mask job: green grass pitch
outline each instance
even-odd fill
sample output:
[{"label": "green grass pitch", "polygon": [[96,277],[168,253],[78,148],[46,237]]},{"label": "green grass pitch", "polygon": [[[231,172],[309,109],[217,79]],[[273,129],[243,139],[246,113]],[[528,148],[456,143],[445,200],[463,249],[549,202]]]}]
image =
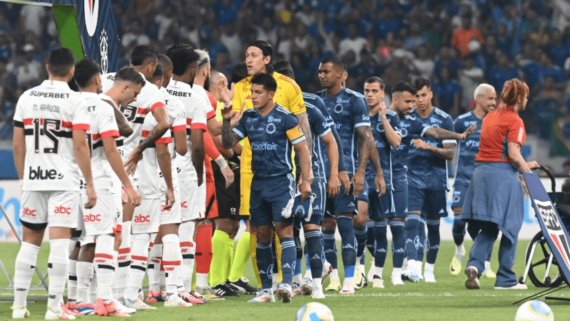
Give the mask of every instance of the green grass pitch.
[{"label": "green grass pitch", "polygon": [[[402,287],[393,287],[389,281],[391,273],[391,257],[389,253],[384,271],[385,289],[372,289],[370,284],[368,288],[357,291],[354,296],[340,297],[338,293],[328,292],[326,299],[318,301],[325,304],[332,310],[336,320],[404,320],[408,321],[417,320],[513,320],[518,306],[512,306],[513,302],[540,291],[527,281],[529,289],[525,291],[493,291],[494,280],[481,279],[482,289],[477,291],[466,290],[464,286],[465,275],[453,276],[449,273],[449,267],[454,251],[454,245],[451,241],[442,242],[435,271],[437,284],[420,283],[416,284],[408,283]],[[164,308],[159,303],[157,311],[145,311],[136,313],[132,319],[137,320],[168,321],[173,320],[204,321],[208,320],[237,321],[243,320],[252,321],[256,320],[287,321],[294,320],[297,310],[306,303],[313,301],[310,297],[295,297],[290,305],[281,303],[252,305],[247,303],[251,295],[243,295],[238,298],[225,300],[187,308]],[[18,244],[2,244],[1,258],[13,276],[13,264],[18,248]],[[555,301],[546,301],[551,307],[557,320],[566,320],[570,318],[570,303]],[[46,307],[44,299],[28,304],[32,320],[43,320]],[[523,256],[528,242],[520,242],[515,270],[520,277],[524,270]],[[7,320],[11,318],[11,300],[0,302],[0,320]],[[38,265],[45,271],[48,244],[45,245],[40,253]],[[246,268],[246,277],[256,282],[249,262]],[[570,291],[565,289],[553,295],[570,298]],[[496,246],[493,256],[493,268],[498,267]],[[46,295],[46,291],[31,291],[30,296]],[[9,284],[3,274],[0,278],[0,287]],[[9,291],[2,291],[0,296],[7,297],[14,295]],[[87,316],[77,318],[85,320],[100,318],[95,316]],[[370,255],[368,255],[366,269],[370,267]],[[467,241],[466,246],[468,252],[472,242]],[[33,285],[39,282],[36,276]]]}]

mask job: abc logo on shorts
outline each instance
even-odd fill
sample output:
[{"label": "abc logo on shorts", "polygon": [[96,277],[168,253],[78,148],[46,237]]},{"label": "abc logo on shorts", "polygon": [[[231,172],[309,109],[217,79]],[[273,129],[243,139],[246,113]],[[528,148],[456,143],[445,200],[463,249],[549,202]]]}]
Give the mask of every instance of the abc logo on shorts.
[{"label": "abc logo on shorts", "polygon": [[71,213],[71,208],[69,207],[60,206],[56,206],[54,210],[54,214],[61,215],[70,215]]},{"label": "abc logo on shorts", "polygon": [[24,207],[22,210],[22,215],[31,216],[29,217],[34,217],[38,216],[36,214],[36,210],[29,209],[28,207]]},{"label": "abc logo on shorts", "polygon": [[137,224],[150,224],[151,220],[150,215],[142,215],[142,214],[134,217],[134,223]]},{"label": "abc logo on shorts", "polygon": [[87,214],[85,215],[84,216],[84,222],[87,223],[97,223],[101,222],[101,214]]}]

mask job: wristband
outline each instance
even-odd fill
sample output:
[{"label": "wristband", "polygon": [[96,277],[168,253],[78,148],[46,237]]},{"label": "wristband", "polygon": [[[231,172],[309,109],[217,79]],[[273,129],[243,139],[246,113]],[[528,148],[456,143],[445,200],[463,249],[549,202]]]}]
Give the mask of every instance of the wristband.
[{"label": "wristband", "polygon": [[223,103],[225,108],[227,108],[231,106],[232,106],[232,102],[231,101],[228,103],[223,102],[225,103]]},{"label": "wristband", "polygon": [[220,168],[221,169],[225,169],[223,168],[227,167],[227,163],[222,155],[221,155],[217,157],[219,158],[214,159],[216,160],[215,161]]}]

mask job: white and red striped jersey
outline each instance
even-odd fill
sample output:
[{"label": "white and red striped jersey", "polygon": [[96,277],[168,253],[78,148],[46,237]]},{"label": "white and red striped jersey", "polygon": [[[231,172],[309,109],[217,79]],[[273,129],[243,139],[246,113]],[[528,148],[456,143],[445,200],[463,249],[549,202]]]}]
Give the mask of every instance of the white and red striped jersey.
[{"label": "white and red striped jersey", "polygon": [[84,92],[80,94],[84,97],[88,107],[91,127],[88,133],[88,140],[90,144],[91,152],[91,165],[94,184],[97,190],[110,190],[115,191],[116,176],[108,160],[103,147],[103,139],[111,137],[116,139],[120,136],[113,109],[114,107],[103,101],[100,96],[94,93]]},{"label": "white and red striped jersey", "polygon": [[[143,152],[143,157],[140,162],[137,170],[139,174],[138,186],[138,191],[143,199],[159,199],[161,195],[160,192],[160,186],[159,167],[157,159],[156,145],[161,144],[168,144],[172,143],[171,133],[167,130],[162,137],[158,139],[155,143],[148,146]],[[145,119],[142,128],[142,132],[141,141],[155,128],[158,123],[152,114],[148,114]]]},{"label": "white and red striped jersey", "polygon": [[86,102],[80,94],[72,91],[65,82],[46,80],[40,85],[24,92],[17,103],[14,118],[14,126],[25,130],[25,143],[26,147],[25,156],[24,179],[22,189],[26,191],[40,191],[79,190],[81,174],[74,154],[72,134],[72,130],[90,130],[90,120]]},{"label": "white and red striped jersey", "polygon": [[166,89],[169,94],[180,100],[184,106],[186,114],[186,129],[188,141],[188,151],[185,156],[177,155],[176,158],[179,166],[181,170],[178,176],[180,181],[186,181],[197,180],[197,174],[192,162],[191,153],[192,144],[190,138],[190,129],[201,129],[205,131],[207,130],[207,115],[209,108],[208,104],[198,95],[194,94],[192,87],[188,84],[173,80],[172,79]]},{"label": "white and red striped jersey", "polygon": [[[161,88],[161,92],[163,93],[165,102],[166,102],[168,115],[171,125],[170,131],[172,136],[172,141],[169,145],[169,150],[171,154],[172,160],[171,165],[172,175],[172,179],[175,186],[177,186],[179,167],[176,158],[174,135],[175,132],[186,131],[186,115],[185,111],[184,106],[180,100],[173,96],[168,93],[165,88]],[[159,167],[159,172],[161,187],[164,190],[166,190],[166,184]]]},{"label": "white and red striped jersey", "polygon": [[[123,145],[120,149],[124,160],[128,159],[131,152],[141,141],[140,139],[145,116],[149,113],[153,112],[155,108],[164,106],[166,105],[158,87],[150,82],[145,80],[145,83],[135,101],[127,106],[119,106],[122,112],[132,126],[133,132],[130,136],[124,139]],[[107,92],[113,85],[115,77],[115,73],[110,73],[102,76],[103,82],[103,92]],[[145,79],[143,74],[140,75]]]}]

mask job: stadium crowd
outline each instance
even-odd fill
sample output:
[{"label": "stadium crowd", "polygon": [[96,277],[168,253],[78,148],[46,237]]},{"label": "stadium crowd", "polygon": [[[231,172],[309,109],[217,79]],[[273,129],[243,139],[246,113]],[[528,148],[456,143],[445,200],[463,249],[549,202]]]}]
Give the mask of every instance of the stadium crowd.
[{"label": "stadium crowd", "polygon": [[[136,1],[118,0],[114,2],[115,21],[121,36],[121,65],[128,65],[129,54],[134,46],[142,44],[164,49],[175,42],[186,41],[195,47],[209,50],[213,68],[230,75],[232,67],[241,60],[246,45],[256,39],[267,40],[277,50],[273,61],[285,59],[291,62],[299,84],[304,91],[314,92],[320,89],[316,70],[322,58],[332,54],[342,56],[348,66],[347,87],[362,92],[364,79],[376,74],[384,79],[389,89],[399,82],[421,76],[434,81],[434,104],[454,117],[474,107],[473,93],[477,84],[484,81],[492,84],[500,93],[503,82],[516,76],[525,80],[531,88],[531,99],[527,113],[522,115],[530,133],[535,133],[547,140],[551,131],[538,131],[542,124],[550,124],[552,110],[559,109],[565,114],[570,108],[570,84],[567,80],[570,67],[570,3],[563,0],[452,1],[448,0],[378,0],[374,1],[332,0],[267,1],[263,0],[140,0]],[[24,90],[39,83],[46,75],[43,68],[48,54],[59,42],[56,27],[49,8],[34,6],[25,6],[3,2],[0,6],[0,120],[11,120],[16,100]],[[8,137],[10,127],[0,130],[0,137]]]}]

